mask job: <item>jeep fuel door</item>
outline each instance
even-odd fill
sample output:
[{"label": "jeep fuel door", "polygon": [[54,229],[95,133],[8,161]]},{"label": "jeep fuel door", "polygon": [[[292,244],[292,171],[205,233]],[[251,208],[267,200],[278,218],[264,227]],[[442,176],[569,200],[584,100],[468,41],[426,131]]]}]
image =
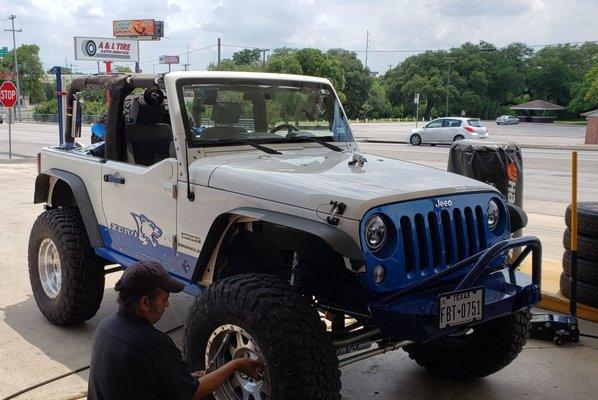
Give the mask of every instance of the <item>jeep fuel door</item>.
[{"label": "jeep fuel door", "polygon": [[164,263],[166,269],[176,256],[176,188],[177,168],[176,159],[168,158],[146,167],[127,163],[108,160],[102,167],[102,206],[107,226],[101,228],[104,237],[109,234],[110,241],[105,241],[107,247],[136,259],[153,259]]}]

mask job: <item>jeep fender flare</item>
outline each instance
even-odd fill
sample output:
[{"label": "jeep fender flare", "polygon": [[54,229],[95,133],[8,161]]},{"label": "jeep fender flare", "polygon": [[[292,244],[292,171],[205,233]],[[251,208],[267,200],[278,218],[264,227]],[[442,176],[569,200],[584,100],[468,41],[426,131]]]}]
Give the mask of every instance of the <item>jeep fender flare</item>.
[{"label": "jeep fender flare", "polygon": [[104,247],[104,242],[99,230],[99,225],[85,185],[82,179],[74,174],[63,170],[51,168],[37,175],[35,183],[34,200],[34,204],[49,202],[52,197],[56,182],[60,180],[67,184],[71,190],[85,226],[86,232],[92,247]]},{"label": "jeep fender flare", "polygon": [[314,220],[273,211],[254,208],[237,208],[219,216],[215,221],[206,238],[205,244],[201,250],[196,270],[192,280],[210,284],[214,268],[214,263],[218,255],[222,241],[229,230],[234,223],[245,220],[254,221],[261,221],[283,226],[313,235],[322,239],[336,252],[350,260],[363,261],[364,257],[360,247],[349,234],[333,226]]}]

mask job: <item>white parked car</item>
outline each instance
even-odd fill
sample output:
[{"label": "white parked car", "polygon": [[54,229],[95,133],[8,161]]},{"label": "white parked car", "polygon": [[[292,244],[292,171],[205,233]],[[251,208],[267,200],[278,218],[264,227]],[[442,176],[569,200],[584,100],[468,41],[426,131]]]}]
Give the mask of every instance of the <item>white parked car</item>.
[{"label": "white parked car", "polygon": [[465,139],[486,139],[488,136],[487,128],[485,128],[479,119],[456,117],[447,117],[434,120],[430,122],[422,128],[412,130],[409,139],[409,143],[413,145],[418,145],[427,143],[431,144],[444,143],[451,143],[454,141]]},{"label": "white parked car", "polygon": [[505,125],[512,124],[517,124],[519,123],[519,119],[517,117],[509,115],[502,115],[496,119],[496,124],[500,125],[501,124],[507,124]]}]

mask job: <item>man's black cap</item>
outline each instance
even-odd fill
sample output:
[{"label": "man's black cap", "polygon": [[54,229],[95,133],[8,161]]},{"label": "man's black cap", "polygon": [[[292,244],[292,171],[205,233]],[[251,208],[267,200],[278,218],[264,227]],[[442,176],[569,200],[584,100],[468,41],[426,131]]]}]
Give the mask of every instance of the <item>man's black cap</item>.
[{"label": "man's black cap", "polygon": [[152,261],[141,261],[128,266],[114,288],[116,291],[128,293],[146,293],[156,288],[160,288],[170,293],[177,293],[183,291],[184,284],[170,276],[168,272],[158,262]]}]

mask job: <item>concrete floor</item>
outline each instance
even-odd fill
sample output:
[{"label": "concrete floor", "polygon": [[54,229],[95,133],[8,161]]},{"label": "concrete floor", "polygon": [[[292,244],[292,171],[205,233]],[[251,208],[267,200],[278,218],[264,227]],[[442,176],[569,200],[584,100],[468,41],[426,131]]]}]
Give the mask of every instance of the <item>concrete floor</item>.
[{"label": "concrete floor", "polygon": [[[36,172],[34,163],[22,160],[18,163],[0,163],[0,268],[2,275],[0,287],[0,399],[29,386],[88,365],[91,337],[100,320],[116,310],[114,286],[118,273],[109,276],[101,309],[95,317],[81,326],[69,328],[58,328],[46,321],[38,311],[29,286],[26,255],[29,231],[34,220],[41,211],[41,205],[32,205],[33,185]],[[401,351],[390,353],[343,368],[343,396],[347,399],[395,399],[399,398],[420,399],[595,399],[598,387],[598,340],[583,338],[580,344],[558,348],[551,343],[530,341],[520,356],[507,368],[485,379],[470,383],[453,383],[431,376],[413,362]],[[80,397],[86,389],[87,372],[85,371],[17,397],[21,399],[71,399]],[[174,296],[170,307],[158,327],[166,331],[184,323],[190,298],[183,294]],[[582,332],[598,334],[598,325],[589,323],[582,326]],[[537,231],[547,230],[546,219],[536,218]],[[172,333],[175,340],[180,341],[182,331],[178,329]],[[35,145],[36,140],[32,139],[28,149]]]}]

